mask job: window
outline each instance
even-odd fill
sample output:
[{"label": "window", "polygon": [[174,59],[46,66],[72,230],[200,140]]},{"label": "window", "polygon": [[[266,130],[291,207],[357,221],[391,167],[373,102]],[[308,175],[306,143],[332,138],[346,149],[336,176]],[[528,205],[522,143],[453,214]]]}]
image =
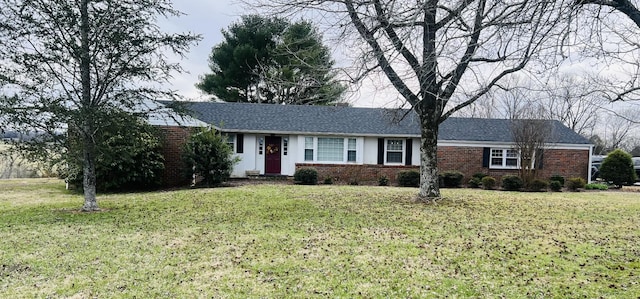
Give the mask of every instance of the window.
[{"label": "window", "polygon": [[283,140],[283,155],[287,155],[288,153],[288,137],[284,137]]},{"label": "window", "polygon": [[403,152],[404,146],[403,140],[399,139],[390,139],[386,140],[386,163],[403,163]]},{"label": "window", "polygon": [[511,149],[491,149],[491,153],[490,168],[519,168],[520,164],[520,156],[517,150]]},{"label": "window", "polygon": [[235,153],[235,135],[233,134],[232,134],[223,135],[226,137],[226,142],[234,151]]},{"label": "window", "polygon": [[357,147],[358,143],[357,138],[325,137],[304,137],[304,161],[313,162],[318,162],[353,163],[358,161]]},{"label": "window", "polygon": [[318,161],[327,161],[342,162],[344,158],[344,138],[317,138],[318,147],[317,158]]},{"label": "window", "polygon": [[354,138],[349,138],[348,140],[347,159],[348,162],[356,162],[356,139]]},{"label": "window", "polygon": [[312,137],[305,137],[305,145],[304,160],[307,161],[313,161],[314,159],[314,138]]}]

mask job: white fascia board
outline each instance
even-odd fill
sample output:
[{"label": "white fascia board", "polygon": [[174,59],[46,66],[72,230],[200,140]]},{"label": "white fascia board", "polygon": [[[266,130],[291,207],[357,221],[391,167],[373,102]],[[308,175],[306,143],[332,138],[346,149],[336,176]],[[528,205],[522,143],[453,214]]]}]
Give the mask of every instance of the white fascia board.
[{"label": "white fascia board", "polygon": [[208,124],[188,115],[180,115],[171,109],[165,107],[167,106],[156,101],[146,100],[141,104],[147,109],[145,110],[149,111],[147,122],[152,125],[159,126],[171,126],[194,127],[207,127]]},{"label": "white fascia board", "polygon": [[358,137],[367,137],[390,138],[421,138],[417,135],[395,134],[387,134],[383,135],[377,134],[369,134],[347,133],[321,132],[285,131],[279,131],[257,130],[237,129],[220,127],[219,131],[223,132],[246,133],[250,134],[267,135],[296,135],[319,136],[323,136]]},{"label": "white fascia board", "polygon": [[[438,141],[438,146],[446,146],[469,147],[493,147],[510,148],[514,146],[514,143],[506,142],[500,142],[478,141],[465,141],[447,140]],[[589,144],[575,144],[553,143],[545,144],[545,148],[550,149],[578,150],[590,150],[593,145]]]},{"label": "white fascia board", "polygon": [[205,127],[210,126],[206,123],[201,121],[194,118],[190,116],[182,116],[175,114],[173,115],[157,114],[153,114],[149,115],[148,120],[147,120],[149,124],[157,126],[171,126],[194,127]]}]

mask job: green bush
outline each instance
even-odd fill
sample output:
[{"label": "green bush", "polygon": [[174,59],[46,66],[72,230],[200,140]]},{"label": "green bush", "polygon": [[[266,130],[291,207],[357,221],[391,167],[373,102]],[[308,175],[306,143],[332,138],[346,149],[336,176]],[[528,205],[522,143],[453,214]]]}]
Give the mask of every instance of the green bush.
[{"label": "green bush", "polygon": [[521,178],[517,176],[513,175],[506,175],[502,177],[502,187],[504,190],[511,191],[516,191],[520,190],[523,186],[524,184]]},{"label": "green bush", "polygon": [[549,185],[549,182],[539,179],[534,179],[529,185],[528,189],[531,191],[535,192],[546,191]]},{"label": "green bush", "polygon": [[551,180],[549,184],[550,189],[555,192],[558,192],[562,190],[563,184],[559,181],[555,180]]},{"label": "green bush", "polygon": [[197,185],[210,186],[216,186],[229,179],[234,165],[239,160],[232,156],[233,151],[231,147],[227,142],[227,138],[223,136],[215,130],[211,128],[201,128],[190,136],[183,148],[183,160],[185,164],[186,176],[190,177],[194,174],[202,180],[196,181]]},{"label": "green bush", "polygon": [[482,183],[482,181],[481,179],[476,177],[472,177],[468,182],[467,186],[468,185],[471,188],[479,188]]},{"label": "green bush", "polygon": [[440,174],[440,178],[441,186],[447,188],[456,188],[461,186],[463,178],[464,177],[462,173],[457,171],[447,171]]},{"label": "green bush", "polygon": [[483,173],[476,173],[472,175],[472,178],[476,178],[480,180],[485,177],[488,176],[487,174]]},{"label": "green bush", "polygon": [[389,182],[389,179],[385,176],[383,175],[378,178],[378,185],[381,186],[388,186]]},{"label": "green bush", "polygon": [[[122,113],[114,112],[113,122],[107,123],[105,128],[96,136],[95,140],[99,149],[96,154],[95,160],[96,188],[99,192],[130,191],[154,189],[161,186],[164,167],[164,158],[161,153],[161,142],[156,129],[148,124],[143,120]],[[67,170],[64,176],[69,185],[78,190],[83,190],[83,167],[79,146],[73,136],[69,140],[70,148],[70,158],[67,164]]]},{"label": "green bush", "polygon": [[333,184],[333,178],[331,177],[326,177],[323,182],[325,185],[329,185]]},{"label": "green bush", "polygon": [[567,188],[572,191],[576,191],[581,188],[584,188],[586,184],[585,180],[583,178],[579,178],[575,177],[577,178],[569,178],[566,183]]},{"label": "green bush", "polygon": [[608,190],[608,185],[604,184],[594,183],[590,183],[592,184],[586,184],[585,187],[586,190]]},{"label": "green bush", "polygon": [[408,170],[410,171],[402,171],[398,173],[398,182],[399,186],[404,187],[419,187],[420,181],[420,174],[418,171],[412,170]]},{"label": "green bush", "polygon": [[616,186],[629,185],[634,183],[636,179],[636,173],[635,173],[631,155],[620,149],[617,149],[607,155],[599,169],[599,175],[603,180],[611,182]]},{"label": "green bush", "polygon": [[481,181],[484,189],[489,190],[491,190],[495,188],[496,184],[497,183],[495,178],[490,176],[484,176]]},{"label": "green bush", "polygon": [[318,177],[318,173],[316,169],[314,168],[306,167],[308,168],[301,168],[296,170],[294,174],[294,180],[297,184],[308,185],[316,185],[317,183]]},{"label": "green bush", "polygon": [[553,175],[549,178],[549,182],[557,181],[560,182],[561,186],[564,186],[565,182],[565,178],[563,176],[559,175],[555,174],[557,175]]}]

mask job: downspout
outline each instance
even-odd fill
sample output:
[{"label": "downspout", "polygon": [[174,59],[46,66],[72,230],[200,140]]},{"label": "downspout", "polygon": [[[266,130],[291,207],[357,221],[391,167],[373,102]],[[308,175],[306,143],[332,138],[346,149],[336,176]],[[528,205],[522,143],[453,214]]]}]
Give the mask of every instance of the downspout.
[{"label": "downspout", "polygon": [[589,162],[587,168],[588,166],[588,180],[587,178],[588,183],[592,183],[592,161],[594,145],[590,145],[589,152]]}]

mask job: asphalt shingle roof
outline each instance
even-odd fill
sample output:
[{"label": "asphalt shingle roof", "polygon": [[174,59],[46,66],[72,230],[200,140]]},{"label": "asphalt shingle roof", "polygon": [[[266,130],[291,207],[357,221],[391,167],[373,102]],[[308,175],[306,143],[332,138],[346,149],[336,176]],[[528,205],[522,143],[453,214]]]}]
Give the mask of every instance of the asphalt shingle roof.
[{"label": "asphalt shingle roof", "polygon": [[[192,112],[195,118],[219,128],[223,131],[236,132],[291,133],[333,134],[363,136],[397,136],[420,137],[420,124],[417,115],[411,110],[330,106],[286,105],[235,103],[203,102],[187,102],[185,107]],[[451,117],[440,125],[439,140],[444,141],[466,141],[511,142],[512,138],[509,127],[512,121],[504,119],[460,118]],[[557,121],[551,121],[554,135],[551,139],[554,143],[573,144],[591,144],[588,140]]]}]

